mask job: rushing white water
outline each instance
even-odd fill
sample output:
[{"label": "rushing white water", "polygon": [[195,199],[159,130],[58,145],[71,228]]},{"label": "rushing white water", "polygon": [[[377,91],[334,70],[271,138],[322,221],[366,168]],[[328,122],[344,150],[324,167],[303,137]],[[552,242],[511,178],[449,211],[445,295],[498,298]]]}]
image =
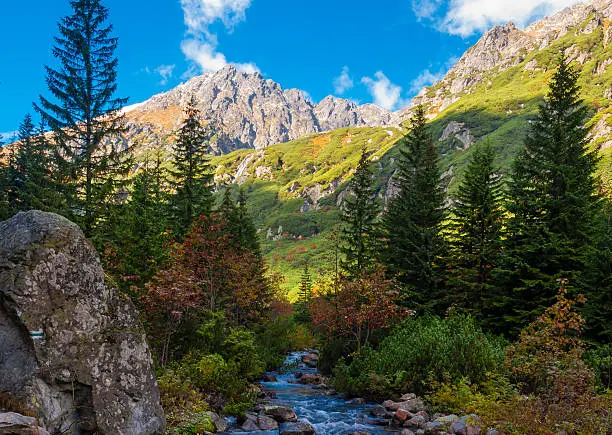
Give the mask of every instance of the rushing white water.
[{"label": "rushing white water", "polygon": [[[271,404],[290,407],[294,410],[300,421],[311,423],[318,435],[337,434],[347,434],[355,432],[364,432],[372,434],[389,434],[388,429],[372,424],[373,419],[368,412],[375,404],[358,405],[350,404],[340,395],[328,396],[322,390],[310,385],[302,385],[298,383],[295,374],[299,372],[304,374],[311,373],[316,373],[316,369],[305,366],[301,361],[301,357],[307,353],[301,352],[294,352],[287,357],[284,368],[279,372],[270,373],[276,376],[278,382],[263,382],[264,389],[276,398],[271,400]],[[272,434],[279,431],[268,432]]]}]

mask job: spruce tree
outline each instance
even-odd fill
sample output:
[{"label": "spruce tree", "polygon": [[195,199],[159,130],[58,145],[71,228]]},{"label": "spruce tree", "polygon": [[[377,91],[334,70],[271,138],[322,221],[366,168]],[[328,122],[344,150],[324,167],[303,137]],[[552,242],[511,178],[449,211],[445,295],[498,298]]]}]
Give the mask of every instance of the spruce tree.
[{"label": "spruce tree", "polygon": [[117,286],[128,293],[133,288],[142,289],[146,283],[156,274],[160,266],[167,260],[167,246],[170,237],[167,231],[169,224],[167,210],[167,188],[166,175],[159,152],[150,159],[147,155],[140,170],[132,179],[132,188],[127,202],[120,207],[117,214],[108,221],[108,230],[104,235],[103,245],[107,254],[102,258],[105,262],[105,270],[110,271],[117,279]]},{"label": "spruce tree", "polygon": [[175,191],[171,199],[171,206],[177,234],[182,235],[188,231],[192,223],[202,214],[209,215],[212,203],[212,195],[211,191],[213,178],[209,163],[209,132],[202,126],[200,112],[197,108],[195,98],[192,97],[185,109],[185,119],[177,133],[177,141],[174,149],[172,162],[173,166],[171,173],[173,180],[172,185]]},{"label": "spruce tree", "polygon": [[508,235],[504,247],[505,255],[499,278],[500,291],[494,307],[504,325],[498,325],[499,329],[509,329],[514,332],[531,321],[554,303],[559,278],[569,279],[570,289],[580,286],[587,256],[593,241],[593,231],[600,200],[596,190],[597,180],[595,174],[598,159],[597,152],[589,150],[588,141],[589,129],[585,127],[589,111],[580,98],[580,89],[577,81],[580,74],[570,65],[566,56],[561,52],[558,66],[552,78],[547,96],[531,126],[523,148],[515,159],[510,183],[508,209],[511,214],[508,224]]},{"label": "spruce tree", "polygon": [[59,201],[56,188],[51,178],[51,173],[53,166],[50,147],[46,137],[43,122],[36,130],[29,113],[20,124],[17,137],[18,141],[15,145],[14,154],[9,167],[9,201],[13,212],[30,210],[35,209],[47,211],[59,211]]},{"label": "spruce tree", "polygon": [[8,195],[9,187],[9,164],[11,159],[9,151],[7,147],[5,147],[1,137],[0,138],[0,222],[8,218],[12,215],[12,211],[9,205]]},{"label": "spruce tree", "polygon": [[306,262],[301,276],[298,293],[298,299],[295,305],[296,320],[300,322],[308,322],[311,320],[310,305],[312,297],[312,287],[313,289],[312,278],[309,269],[309,263]]},{"label": "spruce tree", "polygon": [[110,214],[110,207],[122,180],[126,177],[131,165],[127,150],[116,140],[124,129],[123,118],[118,110],[127,103],[127,99],[113,97],[117,88],[117,60],[115,56],[118,40],[112,36],[112,26],[106,24],[108,11],[99,0],[74,0],[70,2],[73,12],[58,23],[59,36],[55,38],[53,53],[59,63],[59,68],[46,67],[48,88],[53,96],[53,100],[40,96],[40,104],[35,104],[36,109],[54,133],[53,143],[57,148],[59,178],[62,183],[70,218],[80,223],[86,235],[91,236],[98,222]]},{"label": "spruce tree", "polygon": [[414,307],[427,308],[438,302],[440,283],[443,271],[441,259],[444,255],[445,245],[442,233],[442,225],[445,218],[445,182],[440,166],[438,152],[426,123],[425,108],[418,106],[411,121],[411,129],[399,144],[401,156],[398,163],[396,184],[399,189],[398,195],[390,201],[383,221],[385,232],[386,246],[382,255],[383,262],[391,273],[403,284],[407,291],[406,299],[408,304]]},{"label": "spruce tree", "polygon": [[341,267],[344,273],[351,279],[357,279],[362,273],[375,269],[375,259],[377,254],[378,226],[378,219],[379,209],[376,203],[376,195],[373,187],[372,172],[369,163],[367,150],[363,148],[355,173],[348,187],[348,194],[343,203],[340,216],[342,227],[340,235],[340,249],[344,258],[341,262]]},{"label": "spruce tree", "polygon": [[243,187],[239,191],[239,195],[236,210],[237,225],[236,226],[236,236],[240,245],[255,255],[258,259],[262,259],[261,249],[257,230],[248,211],[247,204],[247,197]]},{"label": "spruce tree", "polygon": [[499,170],[494,164],[495,156],[490,143],[477,145],[468,163],[467,167],[457,191],[450,228],[451,254],[450,266],[451,284],[455,304],[480,317],[486,304],[486,299],[492,287],[492,271],[498,264],[501,248],[503,219],[503,184]]}]

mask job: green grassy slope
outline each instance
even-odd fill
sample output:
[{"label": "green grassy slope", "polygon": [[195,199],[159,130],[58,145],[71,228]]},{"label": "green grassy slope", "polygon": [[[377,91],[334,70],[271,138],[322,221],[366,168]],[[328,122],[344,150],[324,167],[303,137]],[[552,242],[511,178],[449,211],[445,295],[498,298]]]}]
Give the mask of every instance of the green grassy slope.
[{"label": "green grassy slope", "polygon": [[[308,136],[288,143],[271,146],[263,150],[240,150],[228,155],[213,158],[217,183],[242,184],[249,196],[249,207],[259,229],[266,257],[271,268],[284,274],[287,279],[287,287],[294,296],[304,264],[308,260],[312,269],[323,269],[333,263],[334,243],[330,239],[338,218],[337,199],[345,187],[357,163],[362,146],[371,152],[380,193],[383,195],[398,153],[395,144],[404,131],[398,128],[346,128],[327,133]],[[604,44],[604,26],[589,34],[570,32],[544,49],[527,54],[521,63],[500,73],[492,73],[479,84],[466,90],[457,101],[437,116],[430,124],[434,138],[438,139],[450,121],[464,123],[478,142],[490,141],[496,151],[499,165],[507,171],[529,128],[529,121],[534,117],[547,89],[547,84],[553,72],[551,68],[561,46],[589,53],[589,61],[574,66],[581,69],[580,84],[583,89],[583,97],[593,116],[591,124],[595,125],[603,119],[608,126],[612,126],[612,101],[603,95],[612,84],[612,64],[599,76],[593,72],[601,62],[612,57],[612,46]],[[452,137],[444,141],[438,141],[445,168],[451,168],[456,181],[460,176],[473,147],[466,150],[458,140]],[[601,175],[607,184],[612,180],[612,147],[602,151]],[[320,197],[315,207],[311,198],[308,211],[301,212],[305,198]],[[593,143],[595,147],[612,138],[604,136]],[[535,70],[525,70],[525,66],[535,59]],[[244,171],[236,176],[242,163]]]}]

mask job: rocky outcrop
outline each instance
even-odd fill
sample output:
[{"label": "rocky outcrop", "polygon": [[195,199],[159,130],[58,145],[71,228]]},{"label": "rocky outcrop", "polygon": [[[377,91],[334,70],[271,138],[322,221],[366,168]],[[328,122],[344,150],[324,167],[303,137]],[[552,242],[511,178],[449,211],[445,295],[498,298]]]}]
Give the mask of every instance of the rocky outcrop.
[{"label": "rocky outcrop", "polygon": [[450,121],[444,130],[439,140],[441,142],[445,141],[451,138],[455,138],[462,144],[461,148],[466,149],[475,143],[475,139],[471,132],[469,128],[466,127],[464,123],[454,121]]},{"label": "rocky outcrop", "polygon": [[293,89],[284,90],[279,84],[256,73],[249,74],[238,71],[230,65],[220,70],[195,77],[168,92],[156,95],[126,113],[129,122],[125,139],[129,142],[139,141],[139,147],[145,147],[149,144],[159,144],[165,141],[167,147],[174,141],[170,135],[178,128],[182,119],[181,110],[193,96],[196,100],[204,121],[212,124],[218,133],[212,149],[219,154],[241,148],[253,148],[260,149],[272,144],[282,143],[314,133],[345,127],[372,126],[387,125],[391,119],[391,112],[370,104],[360,106],[350,101],[329,96],[317,104],[312,103],[301,90]]},{"label": "rocky outcrop", "polygon": [[73,433],[130,434],[163,433],[165,425],[148,346],[134,306],[129,300],[105,284],[103,271],[97,253],[76,225],[55,214],[30,211],[0,223],[0,391],[7,392],[35,410],[42,425],[52,432]]}]

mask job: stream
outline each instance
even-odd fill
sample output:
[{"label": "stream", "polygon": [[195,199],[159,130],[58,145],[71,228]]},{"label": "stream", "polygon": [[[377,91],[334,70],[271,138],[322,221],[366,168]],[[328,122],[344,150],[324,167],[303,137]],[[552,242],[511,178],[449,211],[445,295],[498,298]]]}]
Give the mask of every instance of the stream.
[{"label": "stream", "polygon": [[[299,384],[295,373],[310,374],[318,373],[316,368],[310,368],[301,361],[302,356],[309,352],[294,352],[289,354],[282,369],[278,372],[269,372],[277,378],[277,382],[262,382],[265,391],[273,398],[268,400],[270,405],[277,405],[292,408],[300,421],[311,424],[315,429],[317,435],[338,434],[351,434],[356,432],[372,434],[389,434],[388,429],[372,424],[373,417],[368,412],[377,404],[352,404],[340,395],[326,395],[326,390],[315,387],[317,386]],[[264,433],[279,434],[278,430],[265,432],[250,432],[260,434]],[[239,432],[244,434],[249,432]]]}]

